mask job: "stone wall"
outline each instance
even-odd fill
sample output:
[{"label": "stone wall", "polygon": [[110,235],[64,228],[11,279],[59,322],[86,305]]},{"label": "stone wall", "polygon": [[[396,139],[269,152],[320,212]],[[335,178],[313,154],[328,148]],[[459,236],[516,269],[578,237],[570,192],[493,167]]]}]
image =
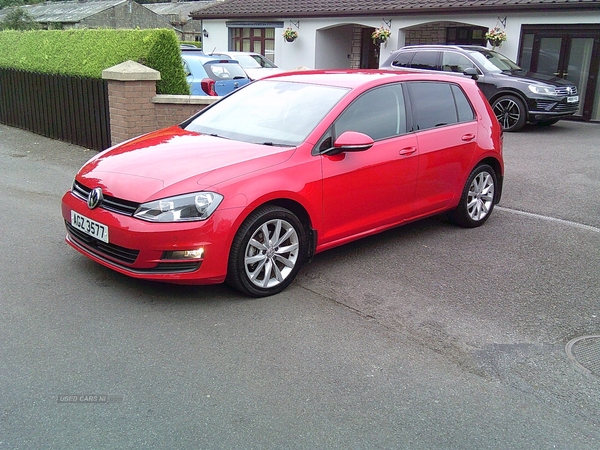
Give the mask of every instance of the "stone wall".
[{"label": "stone wall", "polygon": [[362,31],[363,27],[359,25],[355,24],[353,27],[353,32],[351,52],[351,69],[360,69],[361,61],[361,54],[362,46],[361,48],[362,40]]},{"label": "stone wall", "polygon": [[142,29],[165,28],[171,29],[173,28],[167,19],[161,16],[132,0],[110,8],[86,18],[77,23],[76,28],[103,28],[126,29],[133,29],[138,28]]},{"label": "stone wall", "polygon": [[413,28],[409,28],[405,30],[406,35],[405,40],[405,45],[439,44],[446,44],[446,29],[452,24],[448,22],[436,22],[422,25]]}]

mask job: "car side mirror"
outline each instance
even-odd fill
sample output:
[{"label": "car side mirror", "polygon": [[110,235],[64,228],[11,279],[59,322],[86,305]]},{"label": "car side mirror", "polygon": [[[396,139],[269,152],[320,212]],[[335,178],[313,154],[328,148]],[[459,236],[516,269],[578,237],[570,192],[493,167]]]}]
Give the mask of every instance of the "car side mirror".
[{"label": "car side mirror", "polygon": [[346,131],[339,136],[334,143],[334,146],[323,153],[332,156],[344,152],[358,152],[367,150],[373,146],[374,140],[366,134],[354,131]]},{"label": "car side mirror", "polygon": [[473,80],[477,81],[479,77],[479,75],[476,69],[474,68],[468,68],[464,70],[463,74],[467,76],[470,76]]}]

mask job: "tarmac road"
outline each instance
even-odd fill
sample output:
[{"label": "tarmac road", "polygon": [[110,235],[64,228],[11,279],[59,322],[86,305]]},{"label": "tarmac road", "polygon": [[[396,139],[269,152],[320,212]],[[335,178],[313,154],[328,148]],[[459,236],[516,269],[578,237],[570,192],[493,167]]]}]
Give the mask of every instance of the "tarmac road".
[{"label": "tarmac road", "polygon": [[303,269],[293,286],[278,296],[258,300],[244,298],[223,286],[181,287],[131,280],[89,261],[64,244],[64,226],[60,214],[60,199],[78,168],[93,155],[91,151],[0,125],[0,352],[0,449],[60,448],[337,449],[538,448],[595,449],[600,446],[600,377],[580,371],[566,356],[565,345],[572,338],[600,333],[600,125],[563,121],[550,128],[527,127],[522,133],[505,134],[506,180],[502,203],[484,227],[472,230],[458,229],[439,216],[322,253]]}]

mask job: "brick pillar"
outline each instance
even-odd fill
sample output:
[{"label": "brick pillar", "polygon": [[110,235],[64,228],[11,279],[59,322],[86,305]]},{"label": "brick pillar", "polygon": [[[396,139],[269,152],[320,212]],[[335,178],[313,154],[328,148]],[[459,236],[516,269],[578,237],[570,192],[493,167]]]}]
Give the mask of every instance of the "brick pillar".
[{"label": "brick pillar", "polygon": [[133,61],[128,61],[102,71],[102,77],[108,81],[109,110],[110,116],[111,144],[114,145],[131,138],[157,129],[155,106],[152,99],[156,94],[156,81],[160,79],[160,72],[142,65]]}]

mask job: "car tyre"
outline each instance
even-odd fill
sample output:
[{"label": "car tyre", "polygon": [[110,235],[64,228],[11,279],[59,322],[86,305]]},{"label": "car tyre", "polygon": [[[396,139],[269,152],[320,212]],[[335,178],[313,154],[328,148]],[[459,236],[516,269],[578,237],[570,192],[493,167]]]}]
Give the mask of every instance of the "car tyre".
[{"label": "car tyre", "polygon": [[259,208],[249,215],[238,231],[233,241],[230,253],[226,282],[235,289],[247,295],[254,297],[263,297],[276,294],[284,290],[293,281],[305,259],[307,242],[305,230],[300,220],[289,210],[273,205],[266,205]]},{"label": "car tyre", "polygon": [[506,95],[500,97],[493,102],[492,109],[503,130],[507,132],[519,131],[524,127],[526,120],[526,108],[524,102],[517,97],[512,95]]},{"label": "car tyre", "polygon": [[449,214],[451,219],[457,224],[463,227],[472,228],[483,225],[489,218],[493,210],[495,202],[495,195],[497,183],[497,177],[493,168],[485,164],[476,167],[469,176],[462,193],[459,204],[456,209]]}]

